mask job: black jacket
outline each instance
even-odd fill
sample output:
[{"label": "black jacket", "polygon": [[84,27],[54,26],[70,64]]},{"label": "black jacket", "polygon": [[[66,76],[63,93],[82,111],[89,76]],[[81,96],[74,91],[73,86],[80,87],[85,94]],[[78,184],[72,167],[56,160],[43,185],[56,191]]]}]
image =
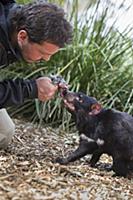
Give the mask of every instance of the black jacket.
[{"label": "black jacket", "polygon": [[[29,80],[17,79],[15,80],[8,80],[0,81],[0,108],[1,108],[13,105],[19,105],[23,103],[25,99],[31,98],[32,99],[37,97],[37,86],[35,80]],[[21,60],[21,55],[18,49],[13,47],[10,42],[8,32],[8,12],[10,12],[11,8],[15,7],[16,4],[14,0],[0,0],[0,69],[4,67],[8,67],[8,65],[16,61]],[[16,8],[17,10],[17,5]]]}]

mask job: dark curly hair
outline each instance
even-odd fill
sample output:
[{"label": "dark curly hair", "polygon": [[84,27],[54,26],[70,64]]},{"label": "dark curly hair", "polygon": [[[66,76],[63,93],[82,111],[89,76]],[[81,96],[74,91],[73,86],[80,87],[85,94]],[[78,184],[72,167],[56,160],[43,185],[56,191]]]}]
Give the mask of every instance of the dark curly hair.
[{"label": "dark curly hair", "polygon": [[12,29],[12,30],[17,32],[23,29],[27,31],[29,38],[29,40],[33,42],[40,43],[44,41],[50,42],[60,47],[64,47],[66,43],[67,44],[71,43],[72,39],[72,27],[69,22],[65,19],[65,14],[63,9],[56,5],[51,3],[48,3],[44,1],[37,1],[37,2],[25,4],[26,5],[19,5],[15,7],[12,11],[9,16],[10,20],[10,25]]}]

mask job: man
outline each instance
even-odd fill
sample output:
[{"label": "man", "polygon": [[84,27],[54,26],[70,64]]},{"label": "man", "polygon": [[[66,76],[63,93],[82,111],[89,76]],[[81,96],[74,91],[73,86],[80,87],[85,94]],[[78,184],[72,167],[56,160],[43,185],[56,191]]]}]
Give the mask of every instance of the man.
[{"label": "man", "polygon": [[[20,61],[22,59],[30,63],[35,62],[42,60],[48,61],[51,57],[53,55],[58,52],[60,48],[71,42],[72,38],[72,28],[69,22],[65,18],[63,9],[59,8],[57,5],[40,1],[23,5],[19,5],[13,0],[0,0],[0,68],[6,67],[10,64],[16,61]],[[21,79],[11,80],[4,80],[0,82],[0,148],[6,148],[8,144],[11,140],[13,134],[15,130],[14,124],[5,109],[7,107],[13,105],[19,105],[23,103],[27,99],[32,99],[37,98],[42,101],[50,100],[58,89],[58,87],[52,84],[51,80],[47,77],[41,77],[35,80],[25,80]]]}]

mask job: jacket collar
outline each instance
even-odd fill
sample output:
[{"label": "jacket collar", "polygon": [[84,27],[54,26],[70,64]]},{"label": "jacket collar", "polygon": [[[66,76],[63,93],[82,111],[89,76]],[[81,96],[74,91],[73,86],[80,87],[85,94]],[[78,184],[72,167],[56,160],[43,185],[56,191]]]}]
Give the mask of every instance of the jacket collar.
[{"label": "jacket collar", "polygon": [[0,40],[6,49],[7,52],[8,50],[8,53],[12,55],[13,59],[14,60],[18,60],[22,59],[22,57],[19,49],[16,45],[16,47],[13,47],[9,39],[9,34],[8,36],[9,32],[10,22],[8,16],[9,10],[11,10],[15,8],[16,6],[16,4],[14,3],[7,4],[6,6],[2,6],[4,5],[0,3],[0,31],[2,35],[0,36],[1,38]]}]

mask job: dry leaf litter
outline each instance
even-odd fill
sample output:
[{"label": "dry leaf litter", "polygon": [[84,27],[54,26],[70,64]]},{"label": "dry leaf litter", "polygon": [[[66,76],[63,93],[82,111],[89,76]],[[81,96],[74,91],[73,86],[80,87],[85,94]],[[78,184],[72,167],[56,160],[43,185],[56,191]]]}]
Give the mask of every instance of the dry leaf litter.
[{"label": "dry leaf litter", "polygon": [[107,155],[103,155],[100,160],[100,163],[97,168],[91,168],[88,162],[91,157],[88,156],[66,166],[64,166],[54,163],[55,158],[61,155],[66,155],[75,149],[78,144],[78,133],[65,133],[59,129],[53,129],[49,127],[45,128],[42,127],[38,129],[35,125],[19,120],[14,120],[16,127],[16,132],[11,143],[6,151],[2,150],[0,152],[0,200],[105,200],[124,200],[133,199],[133,179],[122,178],[116,177],[112,177],[114,171],[107,172],[105,167],[107,163],[111,164],[112,160]]}]

